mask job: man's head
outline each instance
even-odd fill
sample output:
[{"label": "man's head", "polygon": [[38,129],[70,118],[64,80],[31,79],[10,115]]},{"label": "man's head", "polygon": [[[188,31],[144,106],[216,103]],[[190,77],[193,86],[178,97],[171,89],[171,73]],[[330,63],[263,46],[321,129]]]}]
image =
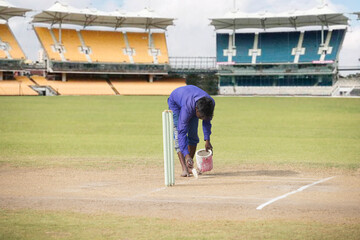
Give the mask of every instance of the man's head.
[{"label": "man's head", "polygon": [[213,116],[214,108],[214,104],[211,98],[203,97],[196,102],[196,115],[199,119],[206,120],[211,120]]}]

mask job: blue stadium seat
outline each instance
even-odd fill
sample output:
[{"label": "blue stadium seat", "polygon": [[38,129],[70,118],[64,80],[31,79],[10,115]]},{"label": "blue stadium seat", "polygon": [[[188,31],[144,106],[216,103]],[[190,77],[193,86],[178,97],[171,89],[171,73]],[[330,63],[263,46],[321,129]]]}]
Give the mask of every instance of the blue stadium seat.
[{"label": "blue stadium seat", "polygon": [[331,54],[326,55],[325,60],[336,60],[340,49],[340,46],[344,38],[345,34],[345,30],[344,29],[340,29],[338,30],[333,30],[331,38],[329,45],[332,47],[333,47],[332,52]]},{"label": "blue stadium seat", "polygon": [[[297,47],[300,35],[300,32],[264,32],[259,34],[258,50],[261,49],[261,55],[256,57],[256,63],[293,63],[295,57],[292,53],[292,50]],[[302,48],[305,48],[305,54],[299,56],[299,63],[319,61],[321,56],[318,52],[321,44],[321,30],[315,31],[305,31]],[[255,33],[237,33],[235,39],[236,51],[236,55],[232,58],[235,63],[244,64],[251,63],[252,56],[249,56],[249,50],[253,48]],[[325,56],[325,60],[336,60],[343,40],[345,35],[345,29],[338,30],[333,30],[329,44],[329,47],[332,47],[332,53]],[[229,41],[229,34],[217,34],[217,62],[227,62],[228,57],[224,55],[224,49],[228,49]],[[324,40],[325,42],[328,32],[327,29],[324,33]]]},{"label": "blue stadium seat", "polygon": [[236,57],[233,57],[233,61],[237,63],[251,63],[252,58],[253,57],[249,56],[249,49],[252,49],[253,47],[255,35],[254,33],[241,33],[235,35]]},{"label": "blue stadium seat", "polygon": [[292,49],[296,47],[298,43],[300,32],[277,32],[275,33],[259,33],[259,39],[258,48],[262,50],[261,55],[257,57],[257,63],[278,63],[293,62],[295,57],[291,55]]},{"label": "blue stadium seat", "polygon": [[217,47],[217,62],[226,62],[228,61],[228,57],[226,56],[224,56],[224,50],[227,49],[228,49],[229,41],[229,34],[218,34],[216,35]]},{"label": "blue stadium seat", "polygon": [[[307,49],[305,51],[305,55],[300,56],[300,58],[299,62],[311,62],[315,60],[316,61],[320,60],[320,56],[318,53],[319,48],[321,44],[321,32],[320,30],[318,31],[305,31],[303,46],[303,47]],[[332,53],[325,56],[325,60],[333,60],[335,61],[338,55],[339,49],[340,51],[340,46],[342,42],[345,35],[345,29],[342,29],[338,30],[333,30],[332,33],[329,45],[329,47],[332,47]],[[328,33],[327,29],[325,32],[324,30],[324,41],[325,41]]]},{"label": "blue stadium seat", "polygon": [[[320,58],[320,54],[319,56],[318,52],[321,42],[321,31],[305,31],[304,35],[304,39],[302,47],[305,48],[305,54],[300,56],[299,61],[300,62],[307,62],[318,61]],[[324,41],[325,41],[328,31],[324,31]]]}]

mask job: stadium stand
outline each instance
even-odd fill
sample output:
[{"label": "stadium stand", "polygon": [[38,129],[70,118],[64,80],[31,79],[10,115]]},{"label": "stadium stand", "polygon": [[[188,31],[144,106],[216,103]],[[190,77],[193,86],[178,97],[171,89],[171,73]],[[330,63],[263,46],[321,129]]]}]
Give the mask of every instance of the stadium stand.
[{"label": "stadium stand", "polygon": [[228,61],[228,57],[223,53],[228,49],[229,43],[229,34],[218,34],[216,35],[217,53],[217,62],[226,62]]},{"label": "stadium stand", "polygon": [[30,79],[25,76],[18,76],[14,78],[16,79],[14,80],[10,80],[0,81],[0,96],[34,96],[38,95],[30,86],[35,84],[30,80]]},{"label": "stadium stand", "polygon": [[61,95],[115,95],[114,92],[106,81],[101,79],[90,80],[74,79],[70,79],[66,82],[58,81],[52,81],[48,80],[44,77],[40,76],[31,76],[39,85],[47,86],[51,87]]},{"label": "stadium stand", "polygon": [[0,81],[0,96],[21,96],[22,90],[21,83],[16,81],[10,80],[3,80],[5,81]]},{"label": "stadium stand", "polygon": [[[66,60],[67,61],[83,62],[87,62],[88,61],[85,54],[81,51],[82,44],[81,43],[77,33],[76,30],[68,29],[62,29],[61,32],[61,43],[63,46],[63,53]],[[59,29],[52,29],[56,39],[59,39]]]},{"label": "stadium stand", "polygon": [[[30,69],[23,52],[7,24],[0,24],[0,95],[49,95],[86,95],[167,95],[177,87],[186,85],[185,79],[163,79],[159,80],[158,76],[188,76],[193,73],[203,79],[203,73],[219,77],[219,93],[226,95],[316,95],[322,96],[358,94],[360,87],[356,85],[348,85],[336,81],[338,77],[338,57],[346,32],[347,19],[344,15],[340,20],[335,21],[332,14],[315,13],[310,23],[307,15],[291,16],[290,20],[291,24],[285,23],[284,16],[274,17],[276,21],[258,16],[258,24],[252,25],[256,20],[253,15],[248,19],[233,17],[214,22],[215,29],[229,32],[216,34],[216,57],[205,58],[190,57],[187,62],[181,57],[169,57],[165,33],[159,33],[158,30],[164,31],[169,26],[173,25],[172,18],[165,21],[161,17],[156,24],[145,17],[134,26],[134,21],[139,18],[128,16],[120,21],[116,16],[110,16],[110,20],[105,22],[101,18],[103,12],[91,11],[97,17],[89,21],[86,11],[56,2],[51,8],[34,16],[32,23],[51,26],[47,28],[34,26],[34,30],[45,52],[47,61],[42,65],[40,73],[38,68]],[[50,80],[35,75],[31,79],[24,77],[17,77],[13,80],[15,72],[30,72],[34,74],[47,74]],[[95,27],[91,30],[80,30],[62,28],[69,25],[80,25]],[[62,14],[64,8],[71,9],[59,25],[58,14]],[[110,27],[118,30],[110,31],[100,31],[98,27]],[[132,27],[142,29],[142,32],[130,32]],[[62,30],[52,28],[55,21]],[[320,24],[318,18],[323,17]],[[278,29],[284,27],[284,32]],[[298,18],[307,18],[300,21]]]},{"label": "stadium stand", "polygon": [[8,58],[7,52],[5,51],[7,51],[9,47],[8,47],[7,43],[6,43],[1,40],[1,36],[0,39],[0,59],[4,59]]},{"label": "stadium stand", "polygon": [[169,95],[175,88],[186,85],[185,79],[167,79],[157,80],[153,82],[148,82],[144,77],[142,78],[113,79],[109,80],[97,79],[88,80],[78,79],[71,79],[66,82],[52,80],[48,80],[44,77],[35,75],[31,77],[39,86],[49,86],[61,95],[116,95],[117,93],[121,95]]},{"label": "stadium stand", "polygon": [[160,64],[169,64],[169,59],[167,46],[165,33],[152,33],[152,37],[155,49],[159,50],[159,54],[157,57],[159,65]]},{"label": "stadium stand", "polygon": [[259,33],[259,39],[258,48],[261,49],[261,55],[257,57],[257,61],[255,62],[262,63],[274,63],[293,62],[294,57],[291,55],[292,51],[297,45],[300,33],[298,32],[281,32],[277,33]]},{"label": "stadium stand", "polygon": [[360,85],[360,79],[354,78],[349,78],[343,79],[345,78],[341,78],[337,80],[333,87],[333,91],[332,94],[334,96],[359,96],[358,91],[359,93]]},{"label": "stadium stand", "polygon": [[[117,17],[110,14],[106,21],[101,20],[103,13],[93,9],[91,17],[97,17],[89,21],[87,9],[77,9],[57,1],[53,6],[33,16],[32,20],[34,32],[39,40],[44,51],[44,60],[33,64],[28,61],[22,61],[25,57],[17,43],[7,24],[0,24],[0,79],[2,86],[10,86],[8,91],[2,91],[1,95],[114,95],[118,95],[121,91],[126,94],[145,95],[169,94],[175,87],[185,85],[185,79],[181,82],[176,80],[172,81],[165,80],[153,82],[158,76],[169,75],[170,64],[166,38],[164,31],[169,26],[173,25],[173,19],[154,16],[147,20],[148,12],[141,11],[137,16],[128,16],[120,21]],[[15,71],[44,75],[48,77],[33,76],[29,78],[19,78],[15,81],[7,81],[14,78]],[[117,80],[113,84],[109,79],[114,76],[119,76],[130,81],[119,81],[120,86],[126,86],[119,91],[115,88]],[[79,21],[85,26],[96,27],[90,30],[86,29],[78,30]],[[105,31],[99,28],[104,26],[123,30]],[[142,32],[127,32],[130,28],[142,29]],[[140,81],[136,80],[131,80],[134,75],[144,79]],[[63,13],[65,8],[67,13],[61,19],[57,17]],[[134,84],[134,87],[128,87],[125,83]],[[54,24],[59,27],[53,29]],[[23,10],[20,15],[24,15]],[[139,16],[144,16],[141,20]],[[41,65],[41,70],[37,67]],[[72,27],[68,25],[77,25]]]},{"label": "stadium stand", "polygon": [[122,95],[169,95],[174,89],[178,87],[185,86],[186,84],[184,79],[171,79],[155,81],[151,83],[143,79],[132,79],[116,80],[111,80],[113,85],[118,91]]},{"label": "stadium stand", "polygon": [[[232,37],[233,33],[217,33],[217,59],[220,79],[219,84],[219,93],[226,95],[306,95],[329,96],[333,94],[333,85],[336,80],[336,64],[338,60],[338,56],[347,29],[331,29],[326,31],[316,30],[294,31],[238,33],[235,34],[235,44],[236,54],[232,56],[227,55],[235,53],[228,48],[232,48]],[[339,91],[344,91],[343,87]]]},{"label": "stadium stand", "polygon": [[[129,32],[125,33],[119,32],[87,30],[81,30],[79,33],[72,29],[62,29],[61,45],[57,40],[59,37],[59,29],[49,29],[41,27],[35,27],[35,31],[47,54],[51,60],[56,61],[79,62],[87,62],[91,59],[91,62],[108,63],[124,63],[155,64],[153,52],[157,60],[158,64],[169,64],[169,59],[165,34],[163,33],[152,33],[153,48],[149,48],[149,35],[146,33],[139,33]],[[81,41],[81,37],[88,52],[87,54],[80,50],[84,47]],[[90,59],[87,59],[86,55],[89,55]]]},{"label": "stadium stand", "polygon": [[126,34],[129,45],[130,48],[135,50],[134,53],[133,57],[134,63],[154,63],[154,57],[150,55],[149,48],[149,43],[148,34],[146,33],[136,33],[128,32]]},{"label": "stadium stand", "polygon": [[81,30],[80,32],[85,44],[90,47],[91,51],[90,57],[93,62],[116,63],[129,63],[130,61],[129,56],[124,53],[125,49],[126,49],[126,45],[123,33],[121,32],[99,31]]},{"label": "stadium stand", "polygon": [[341,30],[333,30],[330,42],[330,46],[332,46],[332,53],[326,55],[325,60],[333,60],[337,59],[337,54],[338,56],[340,49],[340,45],[341,47],[345,34],[345,30],[343,29],[339,29]]},{"label": "stadium stand", "polygon": [[[262,51],[256,58],[256,63],[289,63],[294,62],[294,56],[291,51],[298,46],[300,36],[300,32],[264,32],[259,33],[257,49]],[[321,31],[317,30],[318,31],[305,31],[303,42],[301,47],[305,49],[305,54],[300,55],[300,62],[309,63],[320,60],[321,40]],[[253,49],[255,38],[255,33],[236,33],[235,38],[236,55],[232,58],[235,63],[241,64],[245,63],[252,64],[251,52]],[[340,47],[345,35],[345,29],[337,29],[339,30],[324,31],[324,38],[326,39],[329,33],[331,33],[327,50],[326,55],[324,60],[330,60],[335,61],[337,57]],[[229,34],[218,33],[217,36],[217,62],[228,62],[226,51],[229,47]]]},{"label": "stadium stand", "polygon": [[[318,53],[321,42],[321,32],[319,31],[306,31],[304,34],[304,38],[302,47],[305,49],[305,54],[300,56],[300,62],[311,62],[315,60],[319,60],[319,55]],[[324,35],[328,34],[326,30]]]},{"label": "stadium stand", "polygon": [[250,54],[249,53],[249,49],[252,49],[254,44],[255,34],[249,33],[251,34],[236,34],[235,37],[236,55],[233,59],[233,61],[241,63],[251,63],[252,59],[252,55]]},{"label": "stadium stand", "polygon": [[48,28],[40,27],[34,27],[35,33],[36,33],[38,38],[40,41],[43,48],[44,49],[49,60],[58,61],[62,61],[61,55],[60,54],[55,48],[56,43],[54,41]]},{"label": "stadium stand", "polygon": [[25,59],[25,56],[17,41],[12,32],[7,24],[0,24],[0,58],[7,59]]},{"label": "stadium stand", "polygon": [[42,85],[47,85],[48,83],[48,81],[45,77],[37,75],[32,75],[31,78],[32,79],[37,83],[35,84]]}]

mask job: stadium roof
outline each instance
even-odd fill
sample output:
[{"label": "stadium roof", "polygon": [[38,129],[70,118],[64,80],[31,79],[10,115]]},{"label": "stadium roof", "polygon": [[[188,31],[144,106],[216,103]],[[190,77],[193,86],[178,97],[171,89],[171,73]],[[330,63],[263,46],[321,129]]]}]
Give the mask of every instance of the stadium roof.
[{"label": "stadium roof", "polygon": [[360,20],[360,12],[357,12],[353,13],[358,15],[358,19]]},{"label": "stadium roof", "polygon": [[14,6],[10,4],[4,0],[0,0],[0,19],[7,21],[11,18],[17,16],[24,16],[26,12],[31,11],[30,9],[20,8]]},{"label": "stadium roof", "polygon": [[57,2],[48,9],[34,16],[32,22],[35,23],[48,23],[52,25],[57,24],[66,24],[79,25],[84,27],[91,26],[98,26],[111,27],[116,29],[119,28],[131,28],[154,29],[162,29],[166,30],[167,26],[173,25],[173,18],[165,18],[159,16],[149,9],[145,9],[137,13],[124,13],[120,11],[108,12],[104,12],[94,9],[78,9],[63,3]]},{"label": "stadium roof", "polygon": [[271,14],[267,12],[248,14],[237,11],[233,11],[226,14],[223,17],[210,19],[212,24],[216,30],[227,29],[233,30],[250,28],[257,29],[284,28],[288,27],[293,28],[312,26],[323,26],[344,25],[348,25],[348,18],[342,13],[337,13],[330,9],[327,5],[325,5],[305,11],[296,11],[285,13],[275,14]]}]

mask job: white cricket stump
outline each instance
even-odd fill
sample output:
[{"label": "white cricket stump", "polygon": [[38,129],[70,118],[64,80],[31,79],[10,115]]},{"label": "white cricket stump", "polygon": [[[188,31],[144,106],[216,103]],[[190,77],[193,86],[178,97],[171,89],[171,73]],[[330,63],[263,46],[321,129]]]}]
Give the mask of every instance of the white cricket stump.
[{"label": "white cricket stump", "polygon": [[174,140],[173,133],[174,135],[173,128],[173,115],[172,111],[168,110],[166,110],[162,113],[163,131],[163,138],[164,160],[164,169],[165,185],[167,186],[171,186],[175,185],[174,164]]}]

